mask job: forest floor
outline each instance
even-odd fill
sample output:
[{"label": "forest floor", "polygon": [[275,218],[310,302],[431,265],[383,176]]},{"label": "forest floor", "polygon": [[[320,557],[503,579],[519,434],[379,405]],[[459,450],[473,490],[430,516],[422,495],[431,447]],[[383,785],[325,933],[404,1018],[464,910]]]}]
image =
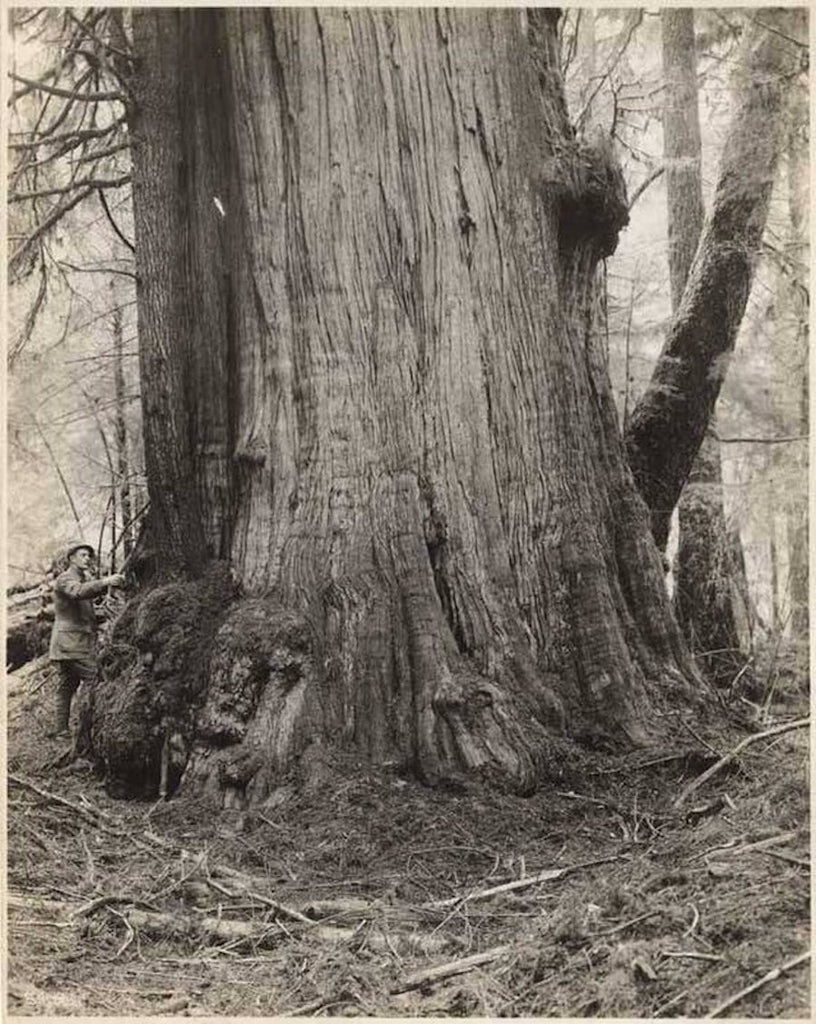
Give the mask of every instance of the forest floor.
[{"label": "forest floor", "polygon": [[[261,812],[220,812],[184,797],[153,804],[112,800],[92,767],[83,760],[55,768],[61,751],[46,735],[53,686],[46,664],[37,661],[8,678],[8,1015],[135,1016],[374,1016],[731,1017],[810,1018],[810,898],[808,728],[796,727],[752,742],[677,807],[679,792],[706,767],[691,761],[600,760],[563,788],[524,799],[476,789],[460,792],[431,790],[387,767],[347,766],[341,782],[319,792],[286,792]],[[808,716],[809,706],[802,679],[779,686],[756,733]],[[719,738],[718,753],[725,753],[751,733],[732,730]]]}]

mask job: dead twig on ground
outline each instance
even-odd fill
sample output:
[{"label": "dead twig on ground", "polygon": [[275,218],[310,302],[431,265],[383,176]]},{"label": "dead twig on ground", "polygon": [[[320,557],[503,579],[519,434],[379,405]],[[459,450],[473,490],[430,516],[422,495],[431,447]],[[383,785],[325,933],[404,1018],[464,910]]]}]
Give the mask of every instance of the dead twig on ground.
[{"label": "dead twig on ground", "polygon": [[604,937],[616,934],[627,929],[635,924],[663,913],[664,911],[660,908],[644,913],[608,929],[598,932],[592,933],[590,937],[595,938]]},{"label": "dead twig on ground", "polygon": [[101,816],[95,809],[86,808],[72,801],[40,788],[33,783],[10,772],[7,777],[9,782],[34,793],[48,802],[66,807],[80,815],[94,825],[99,825]]},{"label": "dead twig on ground", "polygon": [[719,955],[693,951],[673,951],[661,950],[660,956],[666,958],[693,959],[717,962],[724,962],[725,958]]},{"label": "dead twig on ground", "polygon": [[746,737],[741,741],[730,751],[686,786],[677,797],[673,805],[675,809],[679,808],[691,794],[697,790],[714,775],[720,771],[730,763],[749,746],[764,738],[781,734],[793,730],[810,726],[810,717],[783,724]]},{"label": "dead twig on ground", "polygon": [[468,972],[480,966],[490,963],[509,952],[512,947],[508,945],[501,945],[470,956],[421,970],[409,975],[390,989],[391,993],[396,995],[438,981],[460,974]]},{"label": "dead twig on ground", "polygon": [[692,922],[683,934],[684,939],[685,938],[693,936],[696,929],[699,923],[700,917],[699,912],[694,904],[690,904],[693,914]]},{"label": "dead twig on ground", "polygon": [[134,941],[136,937],[136,932],[129,920],[127,915],[116,910],[109,906],[108,911],[124,923],[126,934],[125,938],[117,950],[114,959],[118,959],[122,954]]},{"label": "dead twig on ground", "polygon": [[809,861],[794,856],[783,852],[769,849],[759,849],[756,852],[779,859],[792,864],[803,867],[809,870],[811,866]]},{"label": "dead twig on ground", "polygon": [[206,881],[214,890],[229,898],[234,899],[241,895],[246,896],[292,919],[308,925],[314,925],[315,921],[299,911],[284,904],[252,891],[237,893],[231,891],[210,877]]},{"label": "dead twig on ground", "polygon": [[626,859],[623,855],[614,855],[559,868],[545,870],[521,879],[486,889],[464,894],[425,904],[423,909],[440,909],[475,900],[485,899],[495,895],[513,891],[548,881],[554,881],[582,869]]},{"label": "dead twig on ground", "polygon": [[756,851],[763,851],[772,846],[781,845],[789,842],[795,839],[798,834],[794,831],[789,831],[772,836],[750,843],[728,848],[720,848],[722,852],[730,856],[747,852]]},{"label": "dead twig on ground", "polygon": [[811,955],[810,950],[773,969],[756,982],[744,988],[721,1003],[714,1009],[705,1015],[705,1019],[716,1017],[747,996],[755,992],[769,983],[777,979],[800,964],[809,960]]},{"label": "dead twig on ground", "polygon": [[695,825],[704,819],[718,813],[722,810],[727,807],[732,810],[736,809],[734,804],[727,793],[718,796],[704,805],[688,809],[685,813],[685,820],[687,824]]},{"label": "dead twig on ground", "polygon": [[685,719],[681,717],[680,720],[681,725],[691,734],[694,739],[709,750],[715,757],[719,758],[723,756],[721,752],[701,736],[697,732]]}]

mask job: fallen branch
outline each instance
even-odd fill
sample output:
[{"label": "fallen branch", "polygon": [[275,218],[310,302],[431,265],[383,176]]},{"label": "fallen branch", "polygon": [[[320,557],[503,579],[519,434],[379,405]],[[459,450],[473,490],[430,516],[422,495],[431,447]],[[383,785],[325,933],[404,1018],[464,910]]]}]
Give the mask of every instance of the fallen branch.
[{"label": "fallen branch", "polygon": [[102,825],[100,813],[92,808],[86,808],[76,803],[58,795],[42,789],[30,782],[10,772],[7,777],[9,782],[34,793],[48,802],[67,807],[87,820],[92,824],[96,826]]},{"label": "fallen branch", "polygon": [[589,774],[593,776],[599,775],[618,774],[643,770],[653,767],[674,762],[688,758],[690,754],[696,752],[688,749],[649,760],[640,762],[629,763],[615,767],[592,770]]},{"label": "fallen branch", "polygon": [[[34,793],[48,802],[68,808],[82,817],[93,826],[118,837],[126,837],[139,848],[158,858],[163,857],[154,847],[158,845],[166,849],[171,845],[159,840],[147,832],[143,833],[149,841],[145,842],[121,826],[121,822],[117,822],[115,818],[98,808],[86,800],[87,806],[80,805],[49,791],[42,789],[29,781],[10,773],[7,777],[9,782]],[[53,762],[52,766],[60,765],[74,759],[73,748],[71,748]]]},{"label": "fallen branch", "polygon": [[719,955],[693,951],[664,951],[659,952],[660,957],[667,958],[690,959],[695,959],[716,962],[724,962],[725,958]]},{"label": "fallen branch", "polygon": [[581,869],[625,859],[622,855],[614,855],[561,868],[544,870],[533,875],[504,884],[462,895],[451,897],[423,905],[423,909],[441,909],[465,903],[469,901],[485,899],[495,895],[513,891],[547,881],[551,881],[562,878]]},{"label": "fallen branch", "polygon": [[165,913],[156,913],[133,909],[122,912],[122,916],[131,928],[141,930],[148,934],[164,938],[192,938],[199,940],[226,942],[251,942],[259,948],[269,945],[271,936],[279,937],[281,932],[270,922],[258,924],[253,922],[227,920],[215,917],[195,917]]},{"label": "fallen branch", "polygon": [[391,994],[400,994],[459,974],[466,973],[485,964],[490,963],[509,952],[512,947],[508,945],[501,945],[464,958],[421,970],[409,975],[401,982],[391,988]]},{"label": "fallen branch", "polygon": [[794,856],[783,852],[769,849],[761,849],[756,852],[776,858],[795,865],[803,867],[809,870],[811,866],[809,861]]},{"label": "fallen branch", "polygon": [[305,924],[311,925],[315,923],[313,919],[293,908],[253,891],[247,891],[237,894],[209,877],[207,881],[210,887],[229,898],[234,899],[239,895],[245,896],[264,905],[278,913]]},{"label": "fallen branch", "polygon": [[627,929],[635,924],[663,913],[665,912],[660,908],[644,913],[634,918],[628,920],[608,929],[598,932],[592,933],[591,938],[596,938],[609,936],[618,933]]},{"label": "fallen branch", "polygon": [[759,733],[753,734],[745,738],[730,751],[686,786],[673,803],[674,808],[679,808],[691,794],[697,790],[714,775],[730,763],[749,746],[762,739],[781,734],[793,730],[810,726],[810,717],[783,724]]},{"label": "fallen branch", "polygon": [[[124,921],[132,928],[160,938],[189,939],[211,943],[248,943],[257,948],[268,948],[294,936],[274,921],[260,922],[227,919],[223,917],[182,915],[130,909],[119,913]],[[389,938],[365,928],[364,923],[351,929],[312,923],[308,933],[297,935],[308,941],[336,945],[355,942],[383,952],[392,951],[394,941],[403,953],[419,953],[426,956],[435,954],[450,946],[450,940],[432,935],[396,933]]]},{"label": "fallen branch", "polygon": [[717,1017],[733,1005],[754,992],[780,977],[800,964],[810,959],[811,953],[809,949],[807,952],[796,957],[782,965],[773,969],[756,982],[746,987],[720,1004],[714,1009],[705,1015],[705,1019]]},{"label": "fallen branch", "polygon": [[309,901],[303,908],[303,912],[311,920],[335,917],[370,917],[381,909],[381,905],[355,897],[337,897],[329,899],[317,899]]}]

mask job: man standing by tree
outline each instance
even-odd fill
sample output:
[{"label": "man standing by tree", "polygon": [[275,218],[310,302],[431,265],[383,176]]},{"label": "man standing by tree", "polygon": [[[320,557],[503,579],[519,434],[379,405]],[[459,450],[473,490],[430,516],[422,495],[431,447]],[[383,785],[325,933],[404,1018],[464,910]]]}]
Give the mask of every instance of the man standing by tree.
[{"label": "man standing by tree", "polygon": [[56,716],[53,736],[67,737],[71,700],[81,681],[92,683],[96,676],[95,638],[96,630],[96,616],[92,601],[109,587],[124,586],[124,575],[117,574],[98,579],[92,579],[89,569],[94,556],[93,548],[80,541],[69,546],[66,553],[68,568],[58,576],[54,584],[54,600],[55,620],[50,643],[49,658],[58,665],[59,679],[56,697]]}]

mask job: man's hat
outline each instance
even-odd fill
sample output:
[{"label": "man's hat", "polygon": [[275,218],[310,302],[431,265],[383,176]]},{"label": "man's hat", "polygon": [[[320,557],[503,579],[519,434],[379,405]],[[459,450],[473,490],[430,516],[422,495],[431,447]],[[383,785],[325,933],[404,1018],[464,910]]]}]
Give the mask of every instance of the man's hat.
[{"label": "man's hat", "polygon": [[72,554],[81,549],[85,549],[88,550],[92,557],[95,556],[95,550],[91,545],[83,541],[76,541],[69,545],[65,550],[64,557],[66,560],[70,558]]}]

